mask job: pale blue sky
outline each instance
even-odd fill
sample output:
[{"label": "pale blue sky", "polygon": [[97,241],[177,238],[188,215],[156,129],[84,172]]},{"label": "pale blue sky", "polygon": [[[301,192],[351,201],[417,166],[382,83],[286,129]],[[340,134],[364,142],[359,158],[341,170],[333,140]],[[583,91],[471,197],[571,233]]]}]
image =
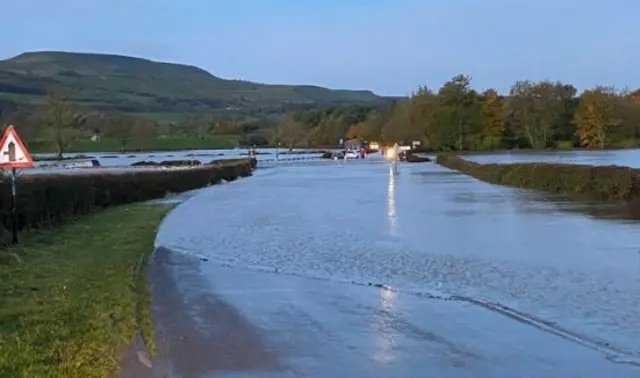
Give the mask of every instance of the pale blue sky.
[{"label": "pale blue sky", "polygon": [[503,93],[517,79],[549,79],[570,82],[581,89],[599,84],[640,87],[640,0],[315,0],[0,0],[1,30],[0,57],[5,58],[30,50],[57,50],[115,53],[196,65],[218,76],[270,83],[305,83],[337,88],[368,89],[383,95],[406,95],[421,83],[436,88],[457,73],[470,74],[477,89],[496,87]]}]

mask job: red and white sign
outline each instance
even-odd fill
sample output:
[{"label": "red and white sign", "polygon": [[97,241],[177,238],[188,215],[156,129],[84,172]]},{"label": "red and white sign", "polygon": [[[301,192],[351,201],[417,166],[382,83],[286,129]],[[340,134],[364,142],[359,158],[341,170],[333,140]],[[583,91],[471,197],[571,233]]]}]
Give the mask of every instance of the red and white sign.
[{"label": "red and white sign", "polygon": [[4,134],[0,140],[0,168],[28,168],[33,167],[33,160],[17,133],[13,126],[9,126],[5,129]]}]

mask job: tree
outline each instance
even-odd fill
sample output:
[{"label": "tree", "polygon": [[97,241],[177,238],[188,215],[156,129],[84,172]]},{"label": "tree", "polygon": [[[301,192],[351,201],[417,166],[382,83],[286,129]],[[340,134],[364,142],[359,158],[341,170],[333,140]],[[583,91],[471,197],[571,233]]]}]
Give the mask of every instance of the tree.
[{"label": "tree", "polygon": [[581,145],[588,148],[604,148],[607,142],[607,136],[612,128],[620,124],[622,121],[617,108],[617,97],[615,92],[612,88],[598,87],[594,89],[585,91],[581,97],[577,110],[574,116],[574,123],[577,127],[579,131]]},{"label": "tree", "polygon": [[62,92],[51,89],[47,92],[46,100],[47,112],[47,123],[50,138],[55,145],[57,158],[62,159],[64,153],[70,142],[78,133],[78,126],[82,125],[87,120],[84,116],[75,112],[67,98]]},{"label": "tree", "polygon": [[416,138],[422,141],[425,146],[433,147],[433,141],[431,137],[435,125],[434,122],[440,102],[438,96],[432,91],[426,87],[419,87],[418,91],[411,96],[409,108],[409,123],[411,128],[415,130]]},{"label": "tree", "polygon": [[137,147],[142,151],[144,151],[150,140],[154,138],[157,134],[157,122],[150,119],[141,119],[134,125],[133,132],[133,138],[135,141]]},{"label": "tree", "polygon": [[133,116],[129,115],[119,115],[110,117],[110,124],[107,131],[106,135],[110,137],[115,138],[118,140],[121,152],[124,153],[129,142],[132,138],[134,134],[134,129],[137,123],[137,118]]},{"label": "tree", "polygon": [[213,135],[239,135],[243,133],[242,126],[242,121],[237,118],[225,118],[211,121],[211,126],[208,132]]},{"label": "tree", "polygon": [[382,136],[384,140],[396,142],[410,142],[421,137],[420,133],[416,128],[412,128],[410,121],[410,105],[409,101],[397,101],[390,116],[384,124],[382,128]]},{"label": "tree", "polygon": [[300,141],[304,134],[304,131],[300,122],[295,119],[292,115],[288,115],[283,117],[277,127],[276,134],[277,143],[284,142],[286,146],[288,146],[289,150],[292,151],[295,144]]},{"label": "tree", "polygon": [[493,150],[501,146],[505,128],[502,100],[494,89],[489,89],[483,93],[482,106],[482,146]]},{"label": "tree", "polygon": [[470,86],[470,77],[463,75],[457,75],[442,86],[438,93],[439,101],[439,105],[434,117],[434,125],[432,135],[434,141],[438,148],[453,148],[459,150],[463,150],[473,147],[470,142],[473,137],[481,131],[481,108],[477,94]]},{"label": "tree", "polygon": [[542,81],[537,83],[529,81],[518,81],[511,89],[509,98],[506,105],[508,117],[507,121],[512,128],[511,133],[517,137],[523,137],[528,141],[529,147],[540,149],[548,146],[560,138],[571,139],[574,131],[569,127],[575,102],[576,89],[570,85],[565,85],[559,82]]},{"label": "tree", "polygon": [[622,122],[610,132],[611,139],[614,138],[620,141],[622,147],[636,147],[636,139],[640,138],[640,90],[633,91],[625,90],[618,93],[617,100]]},{"label": "tree", "polygon": [[346,139],[360,139],[358,138],[367,139],[369,136],[369,124],[365,121],[353,125],[349,128],[346,134]]}]

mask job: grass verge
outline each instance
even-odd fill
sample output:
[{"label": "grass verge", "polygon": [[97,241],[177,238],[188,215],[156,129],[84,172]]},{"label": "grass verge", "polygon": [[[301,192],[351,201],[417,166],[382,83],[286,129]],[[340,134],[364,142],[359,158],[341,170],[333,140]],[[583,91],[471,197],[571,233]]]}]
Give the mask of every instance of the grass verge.
[{"label": "grass verge", "polygon": [[131,341],[136,332],[140,331],[147,342],[151,342],[152,327],[149,291],[142,273],[152,249],[158,225],[171,207],[166,205],[134,204],[111,208],[99,213],[86,216],[71,224],[37,234],[24,234],[21,247],[0,251],[0,362],[0,377],[60,377],[71,378],[106,377],[117,370],[121,352]]}]

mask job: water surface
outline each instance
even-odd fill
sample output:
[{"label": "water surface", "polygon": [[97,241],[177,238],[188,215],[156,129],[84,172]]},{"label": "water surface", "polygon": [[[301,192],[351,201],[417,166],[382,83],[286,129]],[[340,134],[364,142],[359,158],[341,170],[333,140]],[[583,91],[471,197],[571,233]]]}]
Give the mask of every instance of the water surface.
[{"label": "water surface", "polygon": [[401,164],[396,175],[381,158],[369,158],[364,161],[332,162],[310,165],[286,166],[256,171],[254,177],[203,191],[176,209],[167,219],[165,231],[159,235],[158,243],[171,249],[206,257],[212,262],[243,269],[277,271],[281,274],[320,278],[335,282],[380,283],[394,287],[403,292],[417,294],[459,295],[504,304],[527,315],[552,322],[587,339],[599,340],[631,354],[640,354],[640,232],[637,223],[590,216],[582,211],[566,211],[567,205],[550,200],[541,194],[491,185],[432,164]]}]

